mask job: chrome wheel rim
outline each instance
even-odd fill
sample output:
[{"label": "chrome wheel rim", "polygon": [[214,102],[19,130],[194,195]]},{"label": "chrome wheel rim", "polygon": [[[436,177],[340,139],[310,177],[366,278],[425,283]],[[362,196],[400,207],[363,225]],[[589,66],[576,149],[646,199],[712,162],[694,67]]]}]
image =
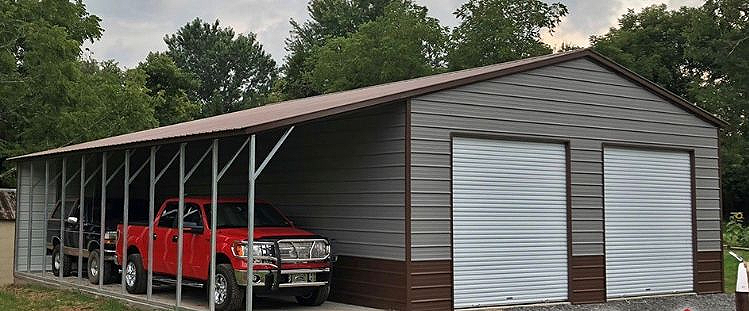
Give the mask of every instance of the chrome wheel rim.
[{"label": "chrome wheel rim", "polygon": [[54,268],[57,270],[61,269],[60,268],[60,253],[58,252],[56,252],[53,261]]},{"label": "chrome wheel rim", "polygon": [[128,262],[126,266],[126,270],[125,277],[127,286],[133,287],[135,283],[136,275],[136,271],[134,263],[130,262]]},{"label": "chrome wheel rim", "polygon": [[90,260],[89,263],[89,272],[92,276],[92,277],[96,278],[98,274],[98,260]]},{"label": "chrome wheel rim", "polygon": [[226,278],[222,275],[221,274],[217,274],[215,280],[215,302],[220,305],[223,304],[227,297],[227,283]]}]

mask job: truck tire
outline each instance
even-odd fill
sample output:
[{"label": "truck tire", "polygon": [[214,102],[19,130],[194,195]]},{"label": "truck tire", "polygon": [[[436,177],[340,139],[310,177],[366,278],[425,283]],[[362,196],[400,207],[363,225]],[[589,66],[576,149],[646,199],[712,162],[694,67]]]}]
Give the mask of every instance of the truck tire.
[{"label": "truck tire", "polygon": [[295,296],[296,300],[300,305],[309,306],[318,306],[322,304],[327,300],[330,290],[330,284],[326,284],[328,285],[321,286],[311,291],[308,295],[302,296]]},{"label": "truck tire", "polygon": [[95,285],[99,283],[99,279],[98,272],[103,270],[104,276],[103,280],[104,284],[112,283],[114,279],[116,271],[115,272],[114,263],[110,261],[104,261],[104,268],[99,270],[99,259],[100,261],[99,250],[94,249],[90,252],[87,265],[88,269],[87,275],[90,283]]},{"label": "truck tire", "polygon": [[126,290],[131,294],[141,294],[146,292],[147,282],[147,277],[146,272],[143,266],[143,262],[140,254],[136,253],[130,254],[127,258],[127,262],[123,276],[125,278]]},{"label": "truck tire", "polygon": [[60,267],[62,267],[63,276],[70,276],[72,271],[72,263],[73,261],[71,257],[67,255],[61,254],[60,245],[58,244],[53,247],[52,256],[53,261],[52,264],[52,271],[55,276],[59,276]]},{"label": "truck tire", "polygon": [[[246,292],[238,285],[234,276],[234,271],[231,264],[218,264],[216,267],[216,297],[209,297],[209,299],[215,299],[215,306],[216,310],[238,310],[241,306]],[[211,292],[209,286],[206,285],[207,293]]]}]

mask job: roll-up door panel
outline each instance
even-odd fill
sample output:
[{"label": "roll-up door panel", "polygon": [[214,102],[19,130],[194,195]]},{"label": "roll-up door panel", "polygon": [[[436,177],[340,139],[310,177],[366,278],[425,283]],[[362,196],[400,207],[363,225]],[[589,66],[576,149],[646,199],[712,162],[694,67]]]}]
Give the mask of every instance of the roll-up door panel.
[{"label": "roll-up door panel", "polygon": [[693,291],[693,253],[691,164],[690,155],[686,152],[657,151],[617,148],[605,148],[604,153],[604,181],[606,272],[607,295],[612,298],[619,297],[689,292]]},{"label": "roll-up door panel", "polygon": [[564,144],[538,143],[467,138],[454,138],[453,143],[453,157],[452,161],[454,304],[456,308],[490,306],[566,300],[568,292],[567,263],[566,166],[566,152]]}]

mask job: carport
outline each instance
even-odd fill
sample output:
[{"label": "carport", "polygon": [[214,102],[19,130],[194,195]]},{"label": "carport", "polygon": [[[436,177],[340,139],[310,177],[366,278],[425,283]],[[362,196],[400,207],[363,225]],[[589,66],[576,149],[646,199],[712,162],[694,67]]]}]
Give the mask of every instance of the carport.
[{"label": "carport", "polygon": [[[209,197],[214,208],[219,197],[261,198],[275,204],[299,226],[333,240],[332,247],[338,259],[333,268],[332,301],[373,308],[403,310],[441,310],[550,302],[587,303],[644,295],[722,292],[718,136],[721,120],[592,51],[584,49],[263,106],[224,115],[59,148],[13,158],[19,170],[15,277],[67,286],[162,307],[213,308],[201,290],[178,286],[195,282],[178,277],[170,284],[149,273],[148,292],[143,296],[127,295],[121,279],[117,284],[87,285],[81,258],[72,277],[52,276],[46,233],[65,231],[63,221],[46,226],[58,201],[60,210],[93,203],[101,209],[99,253],[103,252],[108,202],[121,206],[122,223],[153,220],[155,211],[166,198]],[[175,250],[180,257],[192,251],[180,241]],[[211,259],[221,260],[212,235]],[[661,250],[680,255],[654,259]],[[664,230],[641,230],[646,222]],[[654,241],[670,241],[659,249],[653,248]]]}]

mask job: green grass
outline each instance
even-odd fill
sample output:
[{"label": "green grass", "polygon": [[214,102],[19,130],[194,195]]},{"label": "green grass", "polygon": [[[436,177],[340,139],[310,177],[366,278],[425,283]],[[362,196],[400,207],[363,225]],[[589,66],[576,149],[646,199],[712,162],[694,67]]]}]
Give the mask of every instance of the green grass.
[{"label": "green grass", "polygon": [[[736,284],[736,276],[739,262],[735,258],[729,254],[727,248],[724,252],[724,256],[723,260],[724,264],[724,288],[726,293],[734,293]],[[749,251],[734,250],[738,255],[742,256],[745,260],[749,260]]]},{"label": "green grass", "polygon": [[77,291],[57,289],[36,285],[11,285],[13,286],[0,287],[0,310],[62,310],[67,311],[90,310],[116,311],[127,310],[134,310],[134,308],[126,305],[116,300],[112,299],[99,298],[83,294]]}]

